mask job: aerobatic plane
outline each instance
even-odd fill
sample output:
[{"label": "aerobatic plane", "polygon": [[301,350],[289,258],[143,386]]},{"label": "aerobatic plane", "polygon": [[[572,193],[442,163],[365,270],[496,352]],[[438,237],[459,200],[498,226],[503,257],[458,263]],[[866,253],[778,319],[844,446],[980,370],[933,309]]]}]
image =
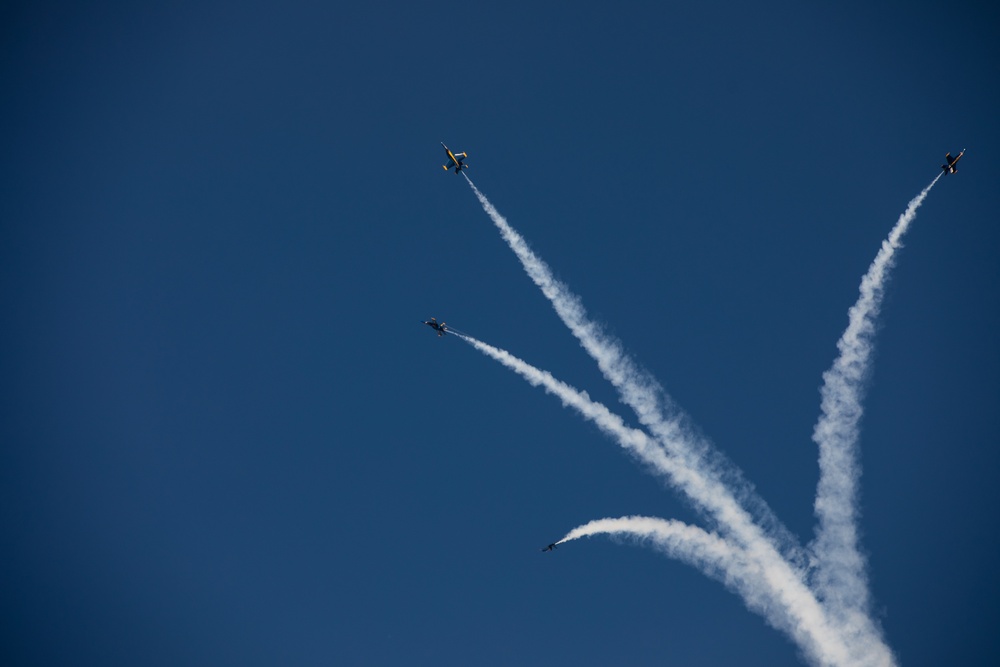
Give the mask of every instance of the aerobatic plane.
[{"label": "aerobatic plane", "polygon": [[955,166],[964,154],[966,149],[963,149],[956,157],[952,157],[950,153],[946,153],[946,158],[947,164],[941,166],[945,173],[946,174],[951,173],[953,174],[957,172],[957,167]]},{"label": "aerobatic plane", "polygon": [[432,317],[429,321],[422,322],[434,329],[437,333],[439,337],[445,335],[447,331],[446,323],[443,322],[439,323],[437,322],[436,318]]},{"label": "aerobatic plane", "polygon": [[445,150],[449,160],[447,164],[443,165],[443,169],[447,171],[450,169],[454,168],[456,174],[460,174],[462,169],[468,168],[468,165],[464,165],[464,160],[468,158],[467,153],[463,152],[459,153],[453,153],[442,141],[441,144]]},{"label": "aerobatic plane", "polygon": [[546,547],[541,549],[542,552],[552,551],[557,548],[557,543],[554,543],[550,544]]}]

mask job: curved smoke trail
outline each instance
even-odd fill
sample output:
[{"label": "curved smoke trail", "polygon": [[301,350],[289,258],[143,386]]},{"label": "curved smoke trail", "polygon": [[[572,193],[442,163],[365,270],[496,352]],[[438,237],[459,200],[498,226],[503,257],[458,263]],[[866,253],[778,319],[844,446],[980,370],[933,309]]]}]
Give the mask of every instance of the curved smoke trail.
[{"label": "curved smoke trail", "polygon": [[[671,535],[684,534],[686,539],[671,537],[666,541],[679,557],[730,584],[744,599],[749,608],[762,614],[775,627],[786,632],[819,664],[845,664],[849,650],[806,584],[804,575],[778,554],[765,538],[752,538],[742,530],[740,544],[735,544],[718,537],[710,540],[702,529],[689,526],[679,533],[674,529],[685,524],[665,522],[673,527]],[[678,484],[696,490],[696,495],[710,492],[703,479],[679,460],[671,457],[643,431],[626,426],[620,417],[582,392],[509,353],[465,334],[456,334],[475,348],[516,372],[534,386],[540,386],[596,425],[626,449]],[[738,526],[753,521],[743,508],[727,493],[716,499],[716,515],[723,526]],[[582,527],[573,531],[560,541],[566,541],[585,534]]]},{"label": "curved smoke trail", "polygon": [[600,534],[626,537],[649,542],[668,556],[693,566],[708,576],[720,581],[743,599],[748,608],[764,617],[769,624],[790,636],[812,663],[826,665],[849,664],[851,651],[828,619],[826,612],[806,585],[800,581],[790,582],[779,572],[756,560],[751,554],[716,535],[678,521],[634,516],[595,520],[572,530],[556,544]]},{"label": "curved smoke trail", "polygon": [[853,628],[852,632],[877,632],[871,625],[869,591],[866,575],[866,562],[859,549],[858,520],[858,489],[861,472],[858,457],[859,422],[862,416],[865,381],[869,374],[874,346],[875,325],[884,297],[885,287],[903,236],[916,216],[917,210],[939,178],[940,173],[927,187],[911,200],[886,239],[861,282],[859,299],[849,310],[849,324],[837,344],[840,354],[823,377],[821,415],[814,429],[813,439],[819,447],[820,476],[815,504],[819,526],[813,546],[816,562],[815,585],[822,598],[845,626]]}]

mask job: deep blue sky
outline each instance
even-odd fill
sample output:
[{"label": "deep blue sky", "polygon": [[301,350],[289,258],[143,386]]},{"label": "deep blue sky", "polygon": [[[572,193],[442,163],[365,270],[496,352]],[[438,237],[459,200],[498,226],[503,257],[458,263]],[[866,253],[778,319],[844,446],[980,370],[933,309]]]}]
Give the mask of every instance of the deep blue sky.
[{"label": "deep blue sky", "polygon": [[9,665],[796,665],[797,649],[719,584],[651,550],[595,538],[541,556],[538,548],[591,518],[637,514],[697,520],[683,502],[576,415],[454,338],[440,340],[418,322],[433,315],[550,371],[625,414],[615,395],[521,270],[462,179],[442,171],[441,141],[469,153],[470,177],[750,480],[803,542],[812,537],[819,389],[864,271],[908,201],[935,177],[945,152],[969,148],[958,175],[941,180],[918,213],[888,292],[862,437],[864,537],[877,613],[902,664],[981,664],[1000,653],[1000,542],[996,512],[1000,496],[1000,284],[996,260],[1000,220],[1000,27],[985,3],[603,3],[199,2],[152,8],[143,3],[9,3],[1,10],[0,303],[4,312],[0,457],[0,646]]}]

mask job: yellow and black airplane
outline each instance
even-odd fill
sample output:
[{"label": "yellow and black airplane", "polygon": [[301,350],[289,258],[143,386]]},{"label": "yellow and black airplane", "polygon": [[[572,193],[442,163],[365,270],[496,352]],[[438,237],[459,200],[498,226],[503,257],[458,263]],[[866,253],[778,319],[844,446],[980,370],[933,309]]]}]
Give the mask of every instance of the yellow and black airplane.
[{"label": "yellow and black airplane", "polygon": [[464,165],[464,160],[468,158],[467,153],[463,152],[459,153],[453,153],[442,141],[441,144],[444,148],[449,159],[448,164],[443,165],[443,169],[447,171],[450,169],[454,168],[456,174],[460,174],[462,169],[468,168],[468,165]]},{"label": "yellow and black airplane", "polygon": [[950,153],[946,153],[946,158],[947,164],[941,166],[945,173],[946,174],[953,174],[957,172],[957,167],[955,166],[964,154],[966,149],[963,149],[956,157],[952,157]]}]

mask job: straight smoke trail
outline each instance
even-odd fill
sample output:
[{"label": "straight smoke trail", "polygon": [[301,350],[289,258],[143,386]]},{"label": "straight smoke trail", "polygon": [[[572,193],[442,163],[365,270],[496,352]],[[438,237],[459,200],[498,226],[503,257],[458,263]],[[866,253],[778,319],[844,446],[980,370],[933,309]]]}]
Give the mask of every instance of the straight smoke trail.
[{"label": "straight smoke trail", "polygon": [[[676,547],[684,560],[729,583],[743,596],[750,608],[763,614],[773,626],[788,633],[817,664],[845,664],[849,652],[804,580],[804,576],[781,557],[764,537],[737,529],[740,544],[726,547],[728,552],[720,546],[729,542],[717,537],[715,541],[706,541],[704,530],[689,527],[686,541],[672,538],[667,542],[684,544]],[[678,484],[691,489],[700,497],[715,490],[715,486],[668,454],[644,432],[627,426],[620,417],[582,392],[507,352],[464,334],[456,334],[472,346],[520,375],[534,386],[540,386],[591,421],[625,448]],[[725,526],[752,525],[752,520],[730,495],[723,493],[715,507],[719,522]],[[573,539],[575,530],[561,541]],[[724,553],[730,554],[730,558],[721,558]]]},{"label": "straight smoke trail", "polygon": [[466,334],[453,333],[460,338],[482,352],[518,374],[533,386],[540,387],[560,399],[564,406],[573,408],[582,416],[592,422],[606,434],[618,442],[622,447],[662,473],[676,467],[676,463],[670,460],[662,449],[644,432],[627,426],[622,418],[609,410],[606,406],[589,398],[587,394],[555,378],[548,372],[533,366],[504,350],[495,347]]},{"label": "straight smoke trail", "polygon": [[[525,271],[549,300],[560,318],[598,365],[603,375],[617,389],[622,400],[633,409],[640,421],[669,452],[670,457],[682,461],[684,474],[673,478],[675,486],[688,496],[696,508],[708,514],[719,526],[747,545],[754,544],[782,554],[796,564],[807,562],[800,546],[765,503],[732,465],[684,426],[680,411],[671,404],[659,383],[634,363],[624,352],[620,343],[604,333],[598,325],[589,319],[580,299],[563,283],[555,278],[547,264],[534,253],[520,234],[515,231],[470,179],[463,173],[472,190],[508,245],[519,259]],[[676,415],[671,420],[664,417],[665,411]],[[766,529],[755,523],[753,514]]]},{"label": "straight smoke trail", "polygon": [[885,240],[860,284],[858,301],[849,309],[849,323],[837,344],[839,355],[831,367],[823,376],[821,415],[814,429],[813,440],[818,444],[820,473],[815,508],[819,523],[814,546],[817,562],[815,583],[818,593],[844,625],[871,632],[869,589],[866,578],[866,564],[858,546],[858,490],[861,471],[858,459],[859,422],[862,416],[865,381],[869,374],[874,346],[875,324],[883,301],[886,284],[902,239],[915,217],[918,209],[941,174],[911,200]]}]

